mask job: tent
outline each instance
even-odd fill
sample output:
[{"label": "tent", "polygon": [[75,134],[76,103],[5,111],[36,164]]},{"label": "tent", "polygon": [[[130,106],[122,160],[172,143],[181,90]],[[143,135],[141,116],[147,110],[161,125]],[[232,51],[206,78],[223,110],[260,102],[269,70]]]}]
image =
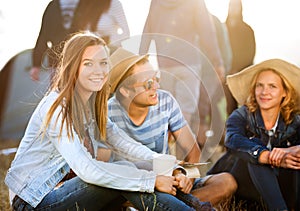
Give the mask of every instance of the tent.
[{"label": "tent", "polygon": [[12,57],[3,68],[0,73],[0,100],[1,98],[0,107],[0,139],[21,139],[25,131],[27,124],[34,109],[49,87],[50,81],[50,71],[41,71],[40,77],[40,81],[36,82],[31,80],[29,73],[32,66],[31,58],[32,53],[32,49],[27,49]]}]

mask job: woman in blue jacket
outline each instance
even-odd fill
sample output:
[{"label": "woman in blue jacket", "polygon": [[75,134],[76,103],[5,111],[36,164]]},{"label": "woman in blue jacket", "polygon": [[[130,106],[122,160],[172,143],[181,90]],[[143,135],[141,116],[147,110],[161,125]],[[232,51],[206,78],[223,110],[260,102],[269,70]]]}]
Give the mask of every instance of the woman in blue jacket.
[{"label": "woman in blue jacket", "polygon": [[300,69],[296,66],[280,59],[271,59],[249,67],[238,73],[227,77],[227,82],[230,90],[240,105],[243,105],[232,113],[228,119],[226,125],[226,138],[225,145],[229,151],[222,157],[210,171],[211,174],[220,171],[228,171],[232,173],[236,179],[238,184],[237,194],[247,199],[263,200],[268,208],[268,210],[281,210],[296,209],[297,203],[297,199],[290,197],[291,193],[295,193],[299,191],[299,183],[300,155],[300,125],[299,106],[300,84]]}]

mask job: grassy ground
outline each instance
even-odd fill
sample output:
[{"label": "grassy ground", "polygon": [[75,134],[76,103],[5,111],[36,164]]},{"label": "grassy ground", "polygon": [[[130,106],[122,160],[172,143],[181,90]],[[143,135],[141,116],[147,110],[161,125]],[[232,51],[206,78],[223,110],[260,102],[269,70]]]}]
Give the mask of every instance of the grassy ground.
[{"label": "grassy ground", "polygon": [[[7,170],[9,167],[14,157],[15,153],[12,153],[7,155],[3,154],[0,154],[0,164],[1,162],[0,169],[0,211],[3,211],[10,210],[9,200],[8,195],[8,191],[7,187],[4,183],[4,180]],[[14,140],[0,140],[0,150],[9,148],[13,148],[18,146],[19,142]]]}]

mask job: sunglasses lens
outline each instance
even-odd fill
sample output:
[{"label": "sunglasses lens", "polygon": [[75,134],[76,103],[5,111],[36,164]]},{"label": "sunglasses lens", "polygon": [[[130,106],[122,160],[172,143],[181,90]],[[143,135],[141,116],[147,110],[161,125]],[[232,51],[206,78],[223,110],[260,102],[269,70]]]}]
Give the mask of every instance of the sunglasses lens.
[{"label": "sunglasses lens", "polygon": [[145,82],[145,88],[146,90],[150,90],[152,87],[154,83],[153,79],[149,79],[149,80]]}]

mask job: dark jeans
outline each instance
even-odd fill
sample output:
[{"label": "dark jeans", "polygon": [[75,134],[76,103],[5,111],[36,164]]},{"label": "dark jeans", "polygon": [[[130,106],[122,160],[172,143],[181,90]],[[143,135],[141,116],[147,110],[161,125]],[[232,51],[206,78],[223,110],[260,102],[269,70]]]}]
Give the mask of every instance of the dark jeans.
[{"label": "dark jeans", "polygon": [[299,171],[289,169],[277,168],[273,168],[269,165],[254,164],[246,161],[239,157],[237,153],[232,154],[228,151],[215,165],[208,173],[211,174],[223,172],[225,171],[231,173],[235,178],[238,184],[238,189],[236,195],[240,198],[254,200],[260,202],[262,198],[270,211],[276,210],[285,210],[290,209],[299,210],[299,184]]},{"label": "dark jeans", "polygon": [[248,163],[248,170],[253,183],[267,205],[269,210],[272,211],[283,210],[287,210],[287,206],[282,194],[279,184],[277,173],[277,169],[274,169],[269,166],[265,165],[259,165]]},{"label": "dark jeans", "polygon": [[192,207],[195,208],[196,211],[215,211],[215,210],[212,206],[210,202],[202,202],[197,198],[190,194],[186,194],[178,190],[177,191],[176,197],[180,200],[186,203],[187,205]]}]

